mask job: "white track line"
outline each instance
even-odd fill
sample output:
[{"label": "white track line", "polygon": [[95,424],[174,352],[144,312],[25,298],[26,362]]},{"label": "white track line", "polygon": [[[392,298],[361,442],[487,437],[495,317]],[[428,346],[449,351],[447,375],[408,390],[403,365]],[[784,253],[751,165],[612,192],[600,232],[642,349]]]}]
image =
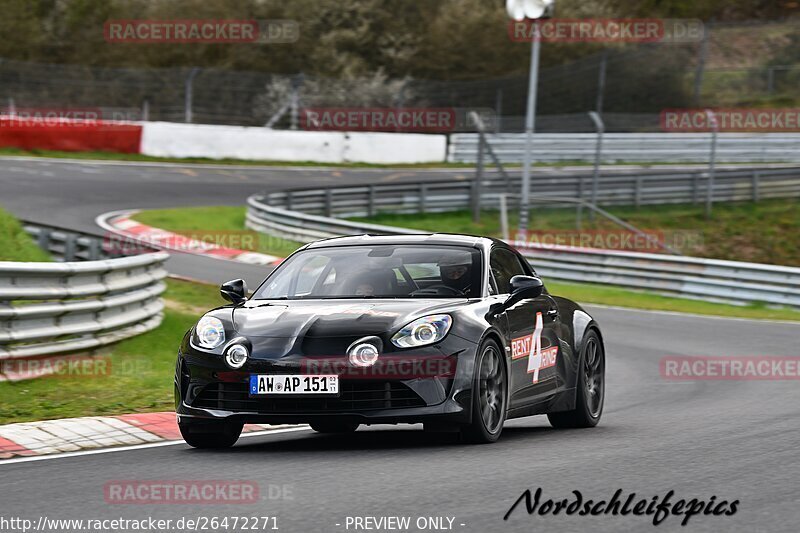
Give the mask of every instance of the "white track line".
[{"label": "white track line", "polygon": [[[185,444],[184,440],[175,440],[136,445],[70,452],[26,457],[22,457],[4,460],[0,460],[0,467],[10,464],[39,461],[100,454],[124,451],[132,451],[144,449],[176,445]],[[243,433],[240,438],[255,436],[261,436],[301,431],[307,431],[312,429],[308,426],[302,426],[300,427],[284,428],[280,429]]]}]

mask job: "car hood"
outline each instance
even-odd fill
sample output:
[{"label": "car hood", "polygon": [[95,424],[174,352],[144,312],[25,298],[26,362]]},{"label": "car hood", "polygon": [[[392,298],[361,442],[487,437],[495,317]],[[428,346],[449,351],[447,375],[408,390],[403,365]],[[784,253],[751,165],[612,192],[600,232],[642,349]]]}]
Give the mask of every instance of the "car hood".
[{"label": "car hood", "polygon": [[378,335],[398,330],[409,322],[421,316],[452,311],[468,303],[468,299],[403,299],[377,300],[298,300],[294,301],[274,300],[251,300],[241,307],[236,308],[233,313],[234,328],[238,334],[248,337],[315,338]]}]

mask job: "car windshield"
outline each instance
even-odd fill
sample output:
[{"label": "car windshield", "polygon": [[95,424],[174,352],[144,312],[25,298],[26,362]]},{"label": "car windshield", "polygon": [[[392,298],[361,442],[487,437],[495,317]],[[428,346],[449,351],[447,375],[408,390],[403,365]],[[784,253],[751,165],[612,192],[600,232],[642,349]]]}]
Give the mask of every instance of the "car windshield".
[{"label": "car windshield", "polygon": [[297,253],[285,261],[256,292],[253,299],[290,299],[379,298],[409,298],[418,297],[437,298],[476,297],[481,295],[480,253],[477,249],[459,246],[376,245],[372,246],[351,246],[335,248],[314,248]]}]

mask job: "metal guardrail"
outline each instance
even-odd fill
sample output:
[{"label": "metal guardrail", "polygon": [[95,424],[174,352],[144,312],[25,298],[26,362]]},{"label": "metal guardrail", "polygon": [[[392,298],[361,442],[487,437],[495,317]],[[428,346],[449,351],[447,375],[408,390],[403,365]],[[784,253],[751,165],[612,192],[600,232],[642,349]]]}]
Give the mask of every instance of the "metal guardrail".
[{"label": "metal guardrail", "polygon": [[[602,161],[693,163],[708,163],[712,133],[604,133]],[[800,134],[786,133],[719,133],[716,155],[718,162],[800,162]],[[593,133],[567,133],[559,134],[543,133],[533,135],[533,160],[538,162],[593,161],[595,156],[595,143],[597,135]],[[519,163],[523,161],[524,134],[512,133],[504,134],[486,135],[501,163]],[[478,133],[451,134],[448,152],[448,162],[476,163],[478,158]]]},{"label": "metal guardrail", "polygon": [[742,303],[758,302],[800,308],[800,268],[752,263],[652,254],[569,247],[534,245],[513,242],[541,276],[556,280],[604,284],[680,295],[684,297],[723,302]]},{"label": "metal guardrail", "polygon": [[34,263],[0,262],[0,360],[85,351],[139,334],[157,327],[162,322],[164,303],[159,297],[166,287],[163,281],[167,274],[163,264],[169,256],[164,252],[123,258],[92,261],[53,263]]},{"label": "metal guardrail", "polygon": [[[330,217],[350,217],[371,216],[380,212],[407,213],[441,212],[469,208],[473,203],[475,194],[479,194],[481,207],[497,208],[500,194],[519,193],[520,177],[487,172],[478,190],[474,180],[453,180],[437,182],[422,182],[295,190],[271,193],[262,197],[261,202],[272,206]],[[654,170],[600,175],[597,196],[597,205],[640,205],[672,203],[701,203],[706,197],[709,175],[706,171],[686,172],[671,172]],[[716,170],[713,191],[713,202],[740,201],[757,201],[764,199],[800,196],[800,167]],[[554,201],[549,207],[558,207],[557,198],[580,198],[580,192],[586,190],[591,179],[589,174],[533,174],[531,182],[532,201]]]},{"label": "metal guardrail", "polygon": [[56,261],[94,261],[111,257],[103,242],[103,238],[97,235],[70,230],[34,222],[23,222],[23,228],[37,243],[40,248],[49,252]]},{"label": "metal guardrail", "polygon": [[[659,292],[685,297],[741,304],[759,302],[800,308],[800,268],[665,255],[569,247],[516,244],[541,276],[555,280],[598,283]],[[426,199],[427,207],[442,210],[468,205],[469,198],[463,183],[453,182],[431,186],[420,193],[418,184],[297,191],[251,196],[248,200],[246,224],[250,229],[304,242],[336,236],[368,233],[379,234],[412,234],[421,232],[409,229],[342,220],[329,216],[363,212],[366,193],[368,211],[417,212]],[[381,194],[390,192],[383,187],[389,187],[395,195]],[[321,210],[328,216],[312,214]],[[439,197],[431,196],[436,191]]]}]

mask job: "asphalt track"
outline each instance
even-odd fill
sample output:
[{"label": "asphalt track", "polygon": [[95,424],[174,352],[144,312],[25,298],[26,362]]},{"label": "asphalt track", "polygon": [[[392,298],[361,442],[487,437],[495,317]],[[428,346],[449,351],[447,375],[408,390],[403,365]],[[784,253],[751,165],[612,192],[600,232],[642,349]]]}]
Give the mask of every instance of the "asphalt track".
[{"label": "asphalt track", "polygon": [[[505,522],[502,517],[524,490],[542,487],[544,498],[565,499],[576,489],[587,499],[609,499],[617,488],[647,499],[674,490],[675,499],[740,500],[738,513],[731,517],[694,516],[684,528],[679,517],[669,515],[656,531],[797,531],[800,520],[800,464],[797,445],[800,440],[800,388],[797,381],[728,381],[668,382],[659,376],[659,360],[665,356],[800,356],[800,329],[797,325],[589,307],[603,327],[608,352],[606,409],[600,426],[590,430],[553,430],[542,416],[510,422],[498,444],[466,447],[449,435],[424,433],[417,427],[376,426],[347,437],[324,436],[304,431],[241,438],[236,448],[224,452],[192,450],[183,444],[0,465],[0,517],[99,518],[277,516],[280,530],[299,533],[345,531],[347,516],[385,516],[454,517],[453,531],[639,531],[653,529],[651,516],[528,516],[522,505]],[[162,168],[142,178],[142,171],[104,167],[102,172],[79,171],[68,164],[3,162],[0,172],[1,202],[21,217],[78,228],[87,227],[99,212],[122,208],[223,203],[239,204],[249,192],[298,183],[294,174],[277,170],[240,170],[247,179],[233,178],[217,185],[212,171],[190,176]],[[159,480],[216,479],[258,482],[263,498],[260,503],[247,505],[108,505],[102,488],[109,480]],[[346,181],[376,179],[370,172],[355,171]],[[304,170],[317,184],[336,177]]]}]

